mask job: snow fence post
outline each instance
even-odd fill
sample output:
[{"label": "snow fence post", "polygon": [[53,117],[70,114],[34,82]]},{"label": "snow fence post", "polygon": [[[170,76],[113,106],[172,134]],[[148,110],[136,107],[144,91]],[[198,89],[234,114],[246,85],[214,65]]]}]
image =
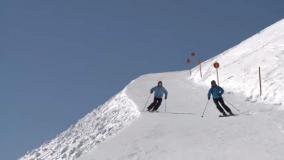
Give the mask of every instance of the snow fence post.
[{"label": "snow fence post", "polygon": [[261,68],[260,67],[258,68],[259,72],[259,78],[260,92],[260,96],[262,96],[262,87],[261,74]]},{"label": "snow fence post", "polygon": [[190,65],[191,61],[188,57],[187,62],[189,66],[189,70],[190,74],[191,77],[191,70]]},{"label": "snow fence post", "polygon": [[[189,68],[190,76],[192,75],[191,66],[190,68],[191,59],[189,58],[187,58],[187,63],[189,64]],[[194,52],[192,52],[190,56],[192,59],[196,56],[196,53]]]},{"label": "snow fence post", "polygon": [[213,65],[216,70],[217,76],[217,81],[219,87],[219,76],[218,69],[220,66],[221,65],[217,62],[216,61]]},{"label": "snow fence post", "polygon": [[200,71],[200,75],[202,79],[202,62],[203,61],[199,60]]},{"label": "snow fence post", "polygon": [[193,51],[191,54],[191,57],[193,60],[196,55],[196,52]]}]

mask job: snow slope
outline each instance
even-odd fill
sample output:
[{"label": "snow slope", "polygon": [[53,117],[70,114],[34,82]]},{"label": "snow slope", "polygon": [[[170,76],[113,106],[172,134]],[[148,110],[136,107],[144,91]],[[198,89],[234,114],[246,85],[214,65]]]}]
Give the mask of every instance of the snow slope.
[{"label": "snow slope", "polygon": [[132,121],[137,118],[140,114],[136,105],[131,99],[129,99],[125,93],[125,90],[124,90],[118,94],[103,105],[91,112],[81,119],[74,125],[59,135],[54,139],[29,153],[28,153],[19,160],[72,160],[77,158],[86,153],[91,149],[98,145],[106,139],[111,136],[115,135]]},{"label": "snow slope", "polygon": [[[283,74],[284,68],[284,19],[231,49],[203,63],[204,76],[200,79],[198,67],[194,68],[192,76],[188,78],[188,71],[144,75],[133,81],[121,92],[97,109],[85,116],[75,124],[52,140],[22,157],[20,160],[124,160],[145,160],[189,159],[200,160],[214,159],[223,160],[255,159],[262,160],[282,160],[284,156],[284,111],[278,109],[283,107],[283,86],[280,82],[284,80]],[[215,72],[211,64],[216,61],[221,62],[220,75],[221,86],[226,89],[225,100],[235,106],[229,105],[234,112],[239,113],[235,108],[242,110],[239,116],[227,118],[217,118],[219,113],[212,102],[209,103],[205,118],[200,117],[207,100],[208,83],[215,78]],[[163,112],[166,105],[165,101],[160,109],[161,113],[151,113],[143,112],[149,93],[149,89],[155,85],[161,79],[169,92],[169,98],[167,102],[167,112]],[[258,66],[262,66],[264,97],[258,97]],[[150,104],[152,96],[146,105]]]},{"label": "snow slope", "polygon": [[[283,89],[284,53],[284,20],[281,20],[252,37],[246,40],[238,45],[207,61],[202,64],[204,73],[202,79],[199,75],[199,67],[194,68],[192,76],[188,77],[188,72],[177,72],[142,76],[129,86],[126,93],[139,106],[140,110],[144,109],[149,90],[158,80],[163,80],[169,92],[169,98],[167,103],[168,109],[164,114],[165,101],[161,109],[161,113],[152,113],[142,112],[141,118],[134,122],[131,127],[127,128],[120,134],[99,146],[80,158],[80,160],[146,160],[170,160],[174,159],[181,160],[187,159],[202,160],[240,160],[238,159],[249,160],[253,159],[262,160],[282,160],[284,156],[284,111],[278,109],[283,107],[284,96],[283,95]],[[206,103],[208,87],[212,79],[216,79],[216,74],[212,64],[217,60],[221,65],[220,71],[219,69],[221,86],[225,88],[227,92],[224,96],[226,103],[230,105],[231,109],[236,113],[240,110],[239,116],[226,118],[217,118],[218,112],[211,100],[206,115],[203,119],[200,116]],[[263,96],[259,98],[258,77],[258,67],[261,66],[263,79]]]},{"label": "snow slope", "polygon": [[[207,61],[202,64],[202,68],[204,72],[203,78],[200,78],[199,67],[194,68],[191,79],[198,83],[209,85],[211,80],[216,78],[216,74],[215,70],[212,66],[214,62],[218,61],[221,65],[219,70],[220,78],[220,85],[231,91],[243,93],[249,100],[273,104],[277,104],[279,105],[284,103],[284,85],[283,81],[284,77],[284,19],[265,29],[259,33],[244,41],[238,45]],[[261,66],[263,89],[263,97],[258,96],[260,92],[259,90],[258,67]]]},{"label": "snow slope", "polygon": [[[148,75],[136,79],[128,88],[126,92],[129,97],[143,110],[150,89],[158,80],[162,80],[169,93],[169,97],[167,101],[167,112],[164,113],[165,101],[160,109],[160,113],[153,113],[143,112],[138,120],[134,121],[130,127],[128,127],[118,135],[110,139],[83,156],[78,160],[179,160],[190,159],[197,160],[263,160],[282,160],[284,156],[284,135],[283,131],[284,121],[284,112],[276,109],[275,105],[268,105],[246,101],[247,98],[237,93],[225,93],[225,100],[229,102],[242,112],[239,116],[224,118],[218,118],[219,114],[214,104],[210,101],[204,118],[200,118],[207,100],[208,87],[199,85],[187,79],[188,71]],[[231,106],[230,106],[235,113],[239,112]]]}]

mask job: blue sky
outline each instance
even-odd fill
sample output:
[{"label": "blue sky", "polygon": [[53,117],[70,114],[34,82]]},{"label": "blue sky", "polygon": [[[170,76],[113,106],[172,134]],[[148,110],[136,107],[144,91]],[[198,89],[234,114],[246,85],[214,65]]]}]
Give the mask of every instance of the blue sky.
[{"label": "blue sky", "polygon": [[284,14],[283,9],[284,1],[280,0],[240,0],[236,1],[226,0],[123,0],[84,0],[78,1],[70,0],[26,1],[0,0],[0,7],[0,71],[1,75],[0,82],[0,126],[0,141],[1,159],[13,160],[21,156],[27,151],[37,147],[44,142],[51,139],[96,107],[118,92],[133,79],[143,74],[147,73],[182,70],[187,68],[185,61],[191,51],[196,51],[200,59],[205,60],[235,45],[273,23],[283,18]]}]

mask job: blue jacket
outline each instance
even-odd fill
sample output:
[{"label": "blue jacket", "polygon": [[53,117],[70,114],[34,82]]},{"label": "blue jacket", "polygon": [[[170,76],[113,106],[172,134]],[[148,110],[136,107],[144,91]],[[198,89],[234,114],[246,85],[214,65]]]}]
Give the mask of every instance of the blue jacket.
[{"label": "blue jacket", "polygon": [[154,97],[157,98],[163,98],[164,93],[165,95],[165,99],[167,99],[168,92],[167,91],[163,86],[159,87],[161,86],[157,86],[151,89],[151,93],[155,92],[154,93]]},{"label": "blue jacket", "polygon": [[218,86],[214,87],[211,87],[208,93],[208,99],[210,99],[212,93],[213,99],[223,98],[222,97],[222,96],[224,92],[223,88],[222,88]]}]

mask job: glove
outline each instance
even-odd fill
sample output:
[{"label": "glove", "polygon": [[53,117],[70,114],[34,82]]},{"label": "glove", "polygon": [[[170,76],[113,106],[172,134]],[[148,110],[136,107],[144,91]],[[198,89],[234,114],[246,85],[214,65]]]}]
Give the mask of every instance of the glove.
[{"label": "glove", "polygon": [[167,97],[164,98],[167,99]]},{"label": "glove", "polygon": [[150,91],[151,95],[153,92],[154,91]]},{"label": "glove", "polygon": [[208,97],[208,100],[210,100],[210,97]]}]

